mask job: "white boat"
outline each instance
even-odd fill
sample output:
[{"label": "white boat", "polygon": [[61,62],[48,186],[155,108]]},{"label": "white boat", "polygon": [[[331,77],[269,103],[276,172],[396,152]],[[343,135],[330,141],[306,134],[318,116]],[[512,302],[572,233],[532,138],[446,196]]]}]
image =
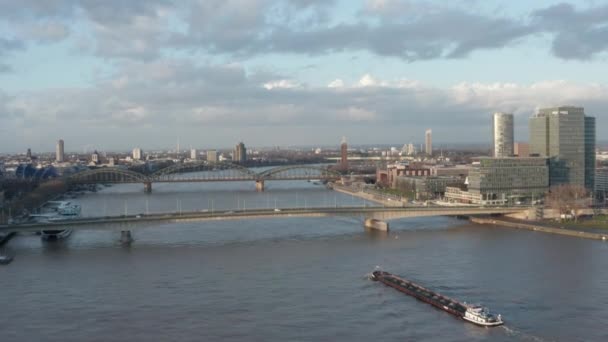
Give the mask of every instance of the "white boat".
[{"label": "white boat", "polygon": [[79,216],[81,212],[81,206],[77,204],[73,204],[68,201],[50,201],[46,203],[50,208],[55,209],[58,214],[65,216]]},{"label": "white boat", "polygon": [[0,255],[0,265],[5,265],[11,263],[13,259],[13,256],[9,255]]},{"label": "white boat", "polygon": [[64,239],[71,235],[72,231],[71,229],[66,229],[62,230],[42,230],[41,233],[41,239],[47,241],[57,240]]},{"label": "white boat", "polygon": [[[68,201],[49,201],[46,206],[53,211],[44,214],[32,215],[38,222],[54,222],[73,219],[80,217],[81,211],[81,206],[77,204],[73,204]],[[44,240],[57,240],[66,238],[71,235],[72,231],[71,229],[65,229],[61,230],[55,229],[41,230],[41,238]]]},{"label": "white boat", "polygon": [[464,316],[462,316],[463,319],[475,324],[482,326],[498,326],[504,324],[504,323],[500,314],[496,315],[490,313],[488,309],[484,307],[477,305],[465,305],[466,309]]}]

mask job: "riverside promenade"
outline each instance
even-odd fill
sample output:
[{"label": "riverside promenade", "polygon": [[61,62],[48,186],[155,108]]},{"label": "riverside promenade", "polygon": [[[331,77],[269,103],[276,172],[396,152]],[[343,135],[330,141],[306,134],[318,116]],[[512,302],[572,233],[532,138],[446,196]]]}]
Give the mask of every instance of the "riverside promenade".
[{"label": "riverside promenade", "polygon": [[574,237],[599,240],[605,241],[608,240],[608,229],[605,233],[588,231],[570,227],[563,225],[557,226],[553,224],[540,222],[528,221],[514,219],[501,217],[469,217],[470,221],[474,223],[488,225],[496,225],[511,228],[522,229],[547,233],[563,235]]},{"label": "riverside promenade", "polygon": [[[470,216],[469,220],[474,223],[480,224],[493,225],[519,229],[523,229],[582,238],[600,240],[604,241],[608,240],[608,228],[605,232],[586,230],[567,226],[567,224],[558,225],[553,223],[520,219],[505,216],[499,217]],[[396,197],[374,192],[367,192],[356,189],[352,187],[336,184],[331,184],[332,188],[336,191],[351,195],[389,207],[404,207],[413,205],[407,203]]]},{"label": "riverside promenade", "polygon": [[357,197],[372,202],[380,204],[387,207],[402,207],[407,205],[407,202],[403,201],[398,197],[380,193],[379,192],[365,191],[356,189],[350,186],[340,185],[332,182],[329,186],[334,190],[339,192]]}]

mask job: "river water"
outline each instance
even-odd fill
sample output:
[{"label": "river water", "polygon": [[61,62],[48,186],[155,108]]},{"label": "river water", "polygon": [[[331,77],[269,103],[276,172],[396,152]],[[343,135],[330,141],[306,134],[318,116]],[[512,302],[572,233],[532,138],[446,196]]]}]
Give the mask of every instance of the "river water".
[{"label": "river water", "polygon": [[[0,268],[0,341],[394,341],[607,341],[608,333],[608,243],[490,226],[472,225],[465,221],[442,217],[393,220],[389,235],[363,231],[361,217],[329,217],[174,223],[159,223],[133,229],[134,243],[129,247],[121,246],[117,230],[77,230],[64,242],[42,242],[37,235],[16,236],[6,248],[17,256],[12,264]],[[267,192],[255,193],[253,182],[194,184],[154,184],[153,194],[144,195],[142,185],[117,185],[72,200],[83,204],[83,215],[90,215],[189,210],[220,210],[230,208],[363,205],[364,201],[306,182],[267,182]],[[459,300],[482,303],[504,316],[507,326],[490,329],[474,326],[365,277],[377,265]]]}]

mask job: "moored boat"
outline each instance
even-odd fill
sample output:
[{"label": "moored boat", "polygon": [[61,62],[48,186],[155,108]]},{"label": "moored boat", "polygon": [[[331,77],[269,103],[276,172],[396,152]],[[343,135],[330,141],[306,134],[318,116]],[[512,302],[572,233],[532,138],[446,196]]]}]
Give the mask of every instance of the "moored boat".
[{"label": "moored boat", "polygon": [[[43,208],[43,213],[30,215],[30,218],[37,222],[44,223],[55,223],[67,220],[70,220],[79,218],[81,213],[81,206],[77,204],[74,204],[68,201],[48,201]],[[47,241],[64,239],[71,235],[72,231],[71,229],[45,229],[39,232],[42,239]]]},{"label": "moored boat", "polygon": [[386,285],[394,288],[415,298],[432,305],[455,316],[474,324],[482,326],[498,326],[504,324],[501,315],[495,315],[486,308],[475,305],[469,305],[440,294],[408,280],[399,277],[388,272],[376,270],[371,274],[370,278],[375,281],[379,281]]},{"label": "moored boat", "polygon": [[45,240],[46,241],[50,241],[64,239],[71,235],[72,231],[71,229],[64,229],[62,230],[42,230],[41,233],[41,239]]},{"label": "moored boat", "polygon": [[0,255],[0,265],[5,265],[11,263],[13,260],[13,256],[9,255]]}]

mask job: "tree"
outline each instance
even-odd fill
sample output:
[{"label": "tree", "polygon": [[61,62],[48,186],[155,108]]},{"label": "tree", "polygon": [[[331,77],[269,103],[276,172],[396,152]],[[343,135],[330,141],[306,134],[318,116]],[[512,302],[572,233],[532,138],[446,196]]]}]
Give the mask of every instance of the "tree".
[{"label": "tree", "polygon": [[576,221],[582,209],[586,208],[588,205],[588,192],[584,187],[576,185],[566,184],[555,186],[550,188],[546,196],[547,206],[558,213],[560,220],[568,215],[572,215]]}]

